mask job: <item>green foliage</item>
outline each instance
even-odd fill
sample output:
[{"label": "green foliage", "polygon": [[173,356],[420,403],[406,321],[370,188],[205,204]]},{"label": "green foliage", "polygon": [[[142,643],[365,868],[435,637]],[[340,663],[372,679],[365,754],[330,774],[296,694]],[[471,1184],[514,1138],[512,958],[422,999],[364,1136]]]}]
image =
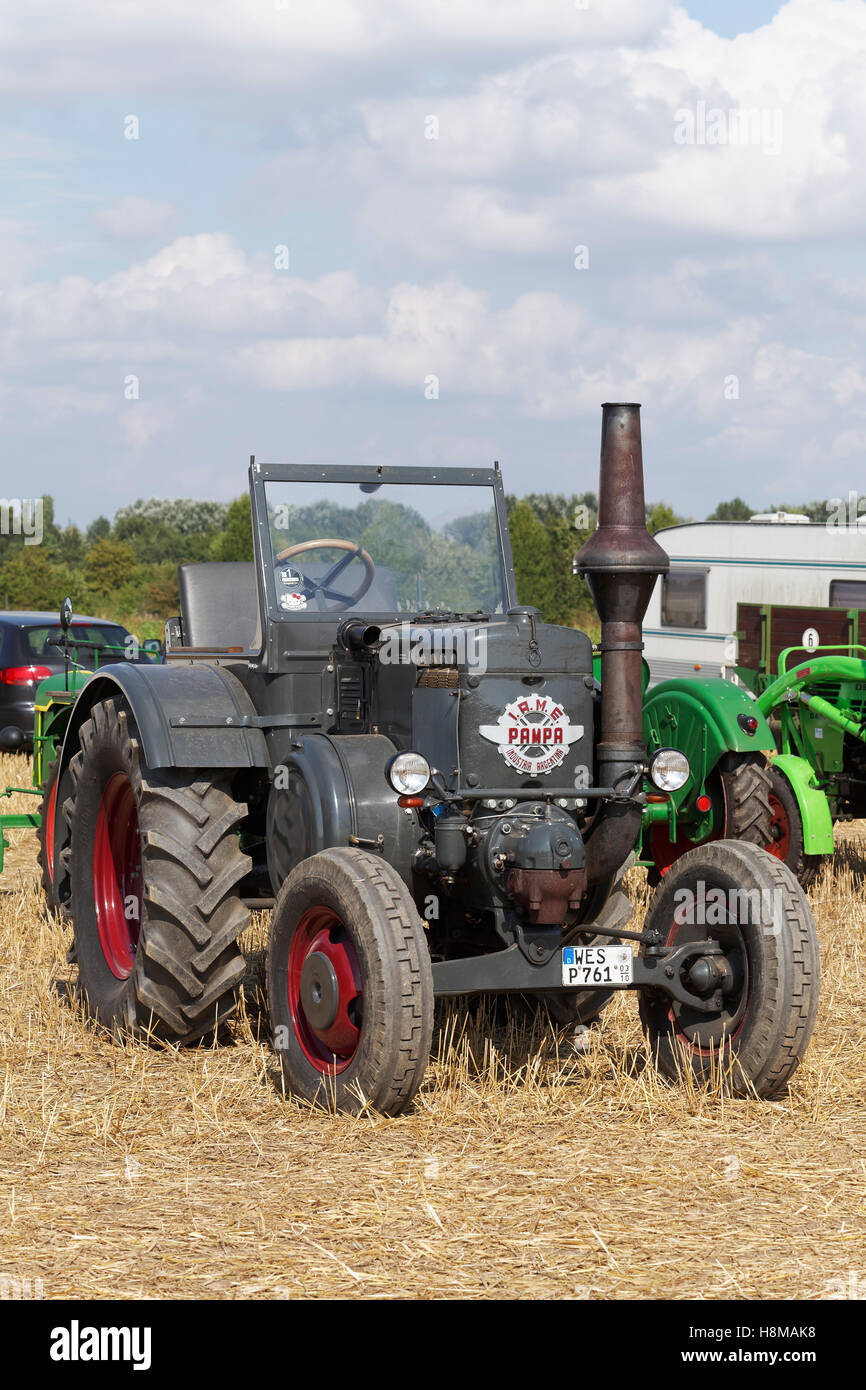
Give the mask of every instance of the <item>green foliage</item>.
[{"label": "green foliage", "polygon": [[0,571],[0,600],[4,607],[42,611],[58,609],[66,593],[66,578],[63,570],[51,562],[46,552],[39,546],[20,547],[17,553],[7,560]]},{"label": "green foliage", "polygon": [[730,501],[719,503],[714,512],[707,517],[707,521],[748,521],[757,509],[751,507],[738,496]]},{"label": "green foliage", "polygon": [[88,546],[101,539],[107,538],[111,533],[111,523],[106,517],[100,516],[93,521],[87,529],[86,536]]},{"label": "green foliage", "polygon": [[177,576],[177,568],[171,561],[151,568],[150,575],[143,587],[142,605],[146,612],[156,615],[172,616],[179,612],[180,605]]},{"label": "green foliage", "polygon": [[163,499],[151,498],[147,500],[138,499],[135,503],[118,510],[115,516],[114,533],[121,540],[131,534],[139,534],[142,527],[161,528],[186,536],[215,530],[224,525],[228,508],[225,503],[195,499]]},{"label": "green foliage", "polygon": [[597,509],[597,497],[589,492],[581,495],[531,494],[523,499],[508,498],[509,526],[519,602],[537,607],[545,620],[564,625],[585,624],[585,616],[593,608],[586,582],[573,574],[573,558],[594,528]]},{"label": "green foliage", "polygon": [[219,561],[252,561],[253,555],[252,523],[249,494],[244,494],[228,505],[221,529],[210,540],[210,558]]},{"label": "green foliage", "polygon": [[112,593],[122,588],[132,576],[135,566],[135,554],[131,546],[124,541],[105,538],[97,541],[88,551],[84,566],[84,576],[87,586],[96,593],[102,596]]},{"label": "green foliage", "polygon": [[683,523],[686,519],[676,514],[668,504],[662,501],[651,505],[647,507],[646,518],[647,531],[652,535],[664,528]]}]

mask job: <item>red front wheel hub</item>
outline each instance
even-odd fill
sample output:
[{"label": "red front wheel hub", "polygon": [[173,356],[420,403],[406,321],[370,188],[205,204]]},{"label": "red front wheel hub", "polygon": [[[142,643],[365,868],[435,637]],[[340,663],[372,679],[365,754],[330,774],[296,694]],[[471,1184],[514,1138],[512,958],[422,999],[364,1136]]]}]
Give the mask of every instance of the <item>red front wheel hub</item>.
[{"label": "red front wheel hub", "polygon": [[106,963],[116,979],[126,979],[132,973],[140,928],[142,889],[141,851],[136,799],[130,781],[125,773],[116,773],[104,787],[97,819],[93,866],[94,897],[99,937]]},{"label": "red front wheel hub", "polygon": [[295,1033],[306,1057],[317,1070],[333,1074],[345,1071],[356,1052],[360,1041],[362,1022],[362,991],[360,965],[350,934],[336,913],[325,907],[311,907],[303,914],[293,935],[288,962],[288,998]]}]

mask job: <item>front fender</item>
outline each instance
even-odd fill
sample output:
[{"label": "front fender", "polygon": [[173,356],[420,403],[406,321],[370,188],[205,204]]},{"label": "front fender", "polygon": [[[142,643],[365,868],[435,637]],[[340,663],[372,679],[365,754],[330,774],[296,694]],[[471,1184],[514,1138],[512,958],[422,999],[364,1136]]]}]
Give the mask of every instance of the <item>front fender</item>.
[{"label": "front fender", "polygon": [[815,786],[813,769],[807,761],[793,754],[781,754],[772,759],[772,766],[785,776],[790,784],[798,804],[803,824],[804,846],[806,853],[818,855],[832,854],[834,849],[833,826],[828,799],[823,790]]},{"label": "front fender", "polygon": [[[678,678],[662,682],[649,691],[643,706],[643,734],[648,756],[658,747],[674,747],[687,755],[693,773],[682,791],[673,797],[679,809],[691,802],[704,785],[707,777],[725,753],[773,753],[777,747],[765,716],[746,692],[729,682],[712,678],[691,680]],[[739,725],[738,718],[743,713],[758,720],[758,727],[752,736]]]}]

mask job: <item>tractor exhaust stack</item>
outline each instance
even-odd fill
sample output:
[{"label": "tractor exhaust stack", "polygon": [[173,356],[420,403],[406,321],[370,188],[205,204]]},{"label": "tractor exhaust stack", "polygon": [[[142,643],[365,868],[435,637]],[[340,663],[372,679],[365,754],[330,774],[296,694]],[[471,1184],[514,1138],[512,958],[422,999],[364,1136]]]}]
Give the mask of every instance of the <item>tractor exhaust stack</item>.
[{"label": "tractor exhaust stack", "polygon": [[[597,752],[599,785],[623,787],[646,757],[642,736],[642,622],[656,579],[670,568],[668,557],[646,529],[645,502],[639,403],[603,404],[598,517],[597,529],[575,557],[579,574],[585,575],[601,621],[601,735]],[[608,803],[587,841],[588,882],[597,882],[616,872],[634,846],[639,826],[640,807],[629,803]]]}]

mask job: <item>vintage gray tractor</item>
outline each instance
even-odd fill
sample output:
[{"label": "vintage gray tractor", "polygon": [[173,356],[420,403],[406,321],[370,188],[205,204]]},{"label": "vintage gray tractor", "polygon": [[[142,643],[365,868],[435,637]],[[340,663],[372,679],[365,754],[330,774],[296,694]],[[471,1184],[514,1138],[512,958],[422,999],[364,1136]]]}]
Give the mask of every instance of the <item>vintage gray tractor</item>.
[{"label": "vintage gray tractor", "polygon": [[89,679],[71,713],[58,767],[54,891],[71,912],[81,992],[93,1017],[107,1027],[189,1041],[213,1032],[233,1009],[246,966],[239,945],[254,884],[266,874],[275,897],[266,963],[271,1027],[288,1092],[341,1108],[398,1113],[416,1093],[428,1061],[435,996],[517,994],[545,1000],[559,1019],[593,1018],[614,989],[636,990],[651,1052],[665,1075],[723,1073],[732,1092],[772,1096],[784,1086],[804,1054],[816,1016],[819,967],[814,925],[804,893],[785,866],[752,845],[720,840],[687,852],[668,870],[640,931],[626,929],[632,909],[619,884],[639,835],[648,779],[658,788],[680,784],[685,756],[661,747],[648,762],[642,740],[641,617],[666,556],[646,532],[638,405],[603,407],[599,526],[579,556],[602,619],[602,681],[594,681],[591,640],[580,632],[549,625],[517,600],[499,470],[250,464],[255,564],[197,564],[180,568],[181,616],[169,623],[164,666],[112,666]]}]

